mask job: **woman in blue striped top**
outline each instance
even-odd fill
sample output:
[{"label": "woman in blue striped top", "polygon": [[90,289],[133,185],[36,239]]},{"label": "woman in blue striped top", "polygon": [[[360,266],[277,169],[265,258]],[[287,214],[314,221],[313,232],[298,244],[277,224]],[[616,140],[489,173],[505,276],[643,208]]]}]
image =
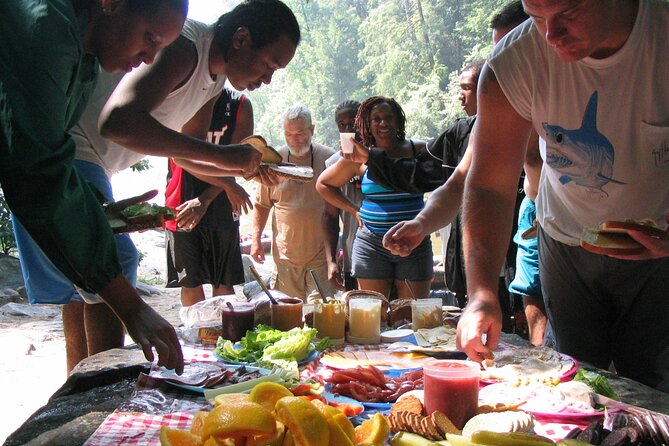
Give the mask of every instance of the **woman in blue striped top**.
[{"label": "woman in blue striped top", "polygon": [[[423,195],[405,193],[386,188],[374,182],[367,174],[367,165],[341,159],[320,175],[316,188],[329,203],[356,216],[360,225],[353,245],[352,262],[352,274],[357,279],[359,289],[376,291],[388,296],[394,282],[399,298],[428,297],[433,271],[431,242],[428,236],[408,257],[401,257],[391,254],[382,244],[384,234],[397,223],[411,219],[421,211],[424,206]],[[425,146],[424,142],[407,139],[405,133],[406,117],[400,105],[392,98],[373,96],[362,103],[356,117],[355,126],[362,145],[381,148],[394,158],[413,157],[418,149]],[[349,201],[341,192],[340,188],[355,176],[362,177],[361,188],[364,198],[359,208]]]}]

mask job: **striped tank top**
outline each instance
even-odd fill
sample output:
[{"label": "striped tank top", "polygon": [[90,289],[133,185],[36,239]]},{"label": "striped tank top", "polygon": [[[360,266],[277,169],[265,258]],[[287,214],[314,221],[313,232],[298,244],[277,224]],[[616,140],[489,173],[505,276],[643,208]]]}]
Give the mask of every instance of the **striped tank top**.
[{"label": "striped tank top", "polygon": [[424,207],[424,203],[423,194],[412,194],[391,190],[377,184],[368,177],[366,170],[361,182],[361,191],[364,196],[359,212],[363,224],[371,231],[378,234],[383,235],[396,224],[400,222],[413,219]]}]

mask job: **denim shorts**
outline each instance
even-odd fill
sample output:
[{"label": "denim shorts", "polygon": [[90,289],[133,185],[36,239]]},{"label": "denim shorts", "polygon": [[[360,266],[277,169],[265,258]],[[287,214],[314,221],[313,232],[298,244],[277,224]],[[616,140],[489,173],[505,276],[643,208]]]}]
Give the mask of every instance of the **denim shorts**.
[{"label": "denim shorts", "polygon": [[390,253],[383,245],[383,234],[375,233],[365,227],[358,229],[353,245],[352,262],[352,275],[357,279],[387,279],[417,281],[431,280],[433,276],[433,256],[430,238],[426,237],[416,249],[407,257],[401,257]]},{"label": "denim shorts", "polygon": [[[56,268],[16,218],[12,214],[12,222],[14,226],[14,231],[21,262],[21,267],[30,304],[67,304],[72,300],[90,303],[98,303],[103,302],[99,296],[85,292],[77,287]],[[115,238],[118,256],[123,273],[132,285],[135,286],[137,277],[137,268],[139,260],[137,249],[128,234],[116,234]],[[114,201],[110,181],[101,167],[93,163],[75,160],[75,165],[79,174],[102,194],[108,202]]]}]

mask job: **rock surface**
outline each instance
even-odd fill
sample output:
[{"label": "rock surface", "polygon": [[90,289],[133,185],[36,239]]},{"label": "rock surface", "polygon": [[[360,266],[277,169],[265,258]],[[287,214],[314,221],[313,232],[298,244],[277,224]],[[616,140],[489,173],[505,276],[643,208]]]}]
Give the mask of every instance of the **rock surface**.
[{"label": "rock surface", "polygon": [[149,371],[150,365],[144,358],[140,350],[126,348],[112,350],[95,355],[83,361],[74,370],[63,386],[51,397],[47,405],[38,410],[16,431],[6,439],[5,446],[15,446],[27,444],[44,444],[73,446],[83,444],[111,412],[132,395],[139,373]]}]

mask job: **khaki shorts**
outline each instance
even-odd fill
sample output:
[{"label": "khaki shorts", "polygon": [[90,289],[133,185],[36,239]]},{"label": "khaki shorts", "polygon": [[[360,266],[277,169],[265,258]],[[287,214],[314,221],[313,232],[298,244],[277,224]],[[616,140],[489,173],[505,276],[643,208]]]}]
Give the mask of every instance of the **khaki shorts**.
[{"label": "khaki shorts", "polygon": [[272,276],[271,287],[280,291],[292,297],[297,297],[308,303],[312,303],[316,300],[320,299],[320,295],[309,271],[314,270],[325,293],[332,297],[333,290],[327,276],[328,274],[327,263],[323,262],[322,264],[314,266],[295,267],[283,264],[276,263],[275,269]]}]

